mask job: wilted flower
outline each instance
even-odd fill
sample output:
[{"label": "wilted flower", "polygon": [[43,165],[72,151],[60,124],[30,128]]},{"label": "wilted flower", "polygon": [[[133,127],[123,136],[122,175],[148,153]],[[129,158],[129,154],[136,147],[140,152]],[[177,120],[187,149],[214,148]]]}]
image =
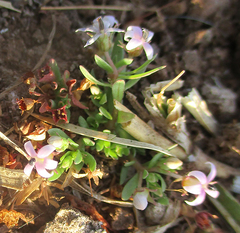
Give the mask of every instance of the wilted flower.
[{"label": "wilted flower", "polygon": [[154,52],[152,47],[149,43],[152,38],[154,34],[154,33],[146,29],[141,29],[140,27],[136,26],[130,26],[127,28],[127,32],[125,33],[124,40],[129,41],[126,46],[126,49],[129,54],[134,57],[139,56],[142,52],[143,48],[144,49],[148,60],[152,59],[153,55]]},{"label": "wilted flower", "polygon": [[24,144],[24,147],[27,153],[31,158],[29,162],[25,167],[24,169],[24,173],[28,176],[30,176],[31,173],[34,167],[35,167],[39,175],[45,178],[48,178],[52,176],[54,174],[50,174],[47,170],[53,170],[57,168],[58,162],[53,160],[49,158],[52,153],[55,149],[55,147],[51,145],[48,145],[44,146],[36,153],[30,140]]},{"label": "wilted flower", "polygon": [[52,113],[53,119],[56,124],[59,120],[64,120],[67,124],[68,122],[67,113],[66,109],[66,105],[63,106],[63,107],[56,109],[50,109],[49,111],[53,112]]},{"label": "wilted flower", "polygon": [[111,45],[110,33],[115,32],[123,32],[125,31],[114,27],[113,26],[118,24],[118,22],[115,18],[114,16],[107,15],[103,17],[99,17],[95,19],[94,18],[93,25],[86,28],[80,28],[75,31],[77,32],[81,31],[86,32],[90,32],[88,33],[91,37],[91,39],[89,39],[84,47],[86,47],[92,44],[99,39],[99,41],[98,45],[102,47],[105,50],[103,51],[107,51],[110,49]]},{"label": "wilted flower", "polygon": [[23,99],[18,100],[20,99],[17,99],[17,103],[19,107],[19,108],[22,112],[23,115],[24,111],[30,110],[34,105],[35,101],[36,100],[34,100],[30,98],[21,98]]},{"label": "wilted flower", "polygon": [[148,203],[147,197],[148,199],[149,192],[146,188],[144,191],[138,191],[134,194],[133,199],[133,204],[136,209],[143,210],[147,207]]},{"label": "wilted flower", "polygon": [[214,183],[215,182],[210,182],[215,178],[216,174],[216,168],[214,164],[210,162],[205,163],[211,165],[211,170],[208,176],[206,176],[203,172],[199,171],[193,171],[188,173],[186,177],[182,180],[182,187],[188,192],[193,194],[198,195],[196,199],[193,202],[185,201],[188,205],[195,206],[201,204],[205,200],[206,194],[206,193],[211,196],[211,197],[216,198],[219,196],[219,192],[217,190],[211,189],[208,188],[209,185]]}]

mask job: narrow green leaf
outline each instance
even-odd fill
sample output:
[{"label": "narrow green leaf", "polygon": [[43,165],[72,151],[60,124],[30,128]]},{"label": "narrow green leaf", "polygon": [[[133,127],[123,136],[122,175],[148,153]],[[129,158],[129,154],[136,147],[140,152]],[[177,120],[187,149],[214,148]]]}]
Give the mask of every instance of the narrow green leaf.
[{"label": "narrow green leaf", "polygon": [[122,198],[123,200],[127,200],[131,197],[135,190],[138,186],[138,181],[139,177],[138,173],[136,174],[127,182],[122,191]]},{"label": "narrow green leaf", "polygon": [[105,108],[101,106],[99,109],[99,110],[107,119],[112,120],[112,116],[111,115]]},{"label": "narrow green leaf", "polygon": [[131,166],[137,162],[133,160],[134,161],[126,162],[124,165],[124,167],[128,167]]},{"label": "narrow green leaf", "polygon": [[135,116],[133,113],[126,112],[122,111],[118,111],[118,115],[117,122],[120,123],[126,123],[132,120]]},{"label": "narrow green leaf", "polygon": [[89,153],[88,152],[84,152],[84,157],[83,155],[84,163],[88,165],[91,172],[93,172],[96,168],[96,161],[94,157]]},{"label": "narrow green leaf", "polygon": [[164,154],[162,153],[156,153],[158,154],[154,155],[154,157],[150,160],[148,164],[148,168],[152,168],[152,167],[156,166],[157,162]]},{"label": "narrow green leaf", "polygon": [[116,63],[118,62],[124,58],[124,49],[119,46],[122,41],[123,43],[122,35],[121,33],[117,33],[117,34],[114,45],[112,50],[111,57],[113,61],[114,64],[118,64]]},{"label": "narrow green leaf", "polygon": [[53,59],[51,59],[48,64],[53,72],[57,80],[58,86],[59,87],[67,87],[62,77],[58,66],[56,61]]},{"label": "narrow green leaf", "polygon": [[125,91],[129,89],[135,85],[141,78],[137,79],[132,79],[127,81],[125,85]]},{"label": "narrow green leaf", "polygon": [[143,73],[131,75],[130,76],[122,75],[120,74],[118,78],[121,79],[137,79],[145,77],[150,75],[166,67],[164,66],[160,67],[159,67],[149,71]]},{"label": "narrow green leaf", "polygon": [[166,182],[165,181],[160,174],[156,174],[157,177],[160,181],[161,182],[161,186],[162,192],[165,192],[167,185],[166,187]]},{"label": "narrow green leaf", "polygon": [[113,70],[111,66],[105,61],[100,57],[97,55],[95,55],[94,58],[95,58],[95,62],[96,62],[98,66],[105,70],[109,73],[113,73]]},{"label": "narrow green leaf", "polygon": [[129,58],[125,58],[116,63],[116,65],[115,65],[117,69],[123,66],[125,66],[130,65],[133,61],[133,59]]},{"label": "narrow green leaf", "polygon": [[112,86],[110,84],[101,82],[94,78],[83,66],[79,66],[80,69],[85,78],[86,78],[92,82],[101,86],[105,86],[108,87]]},{"label": "narrow green leaf", "polygon": [[123,80],[118,80],[113,84],[112,88],[112,92],[113,98],[120,102],[121,102],[124,96],[125,85],[125,81]]}]

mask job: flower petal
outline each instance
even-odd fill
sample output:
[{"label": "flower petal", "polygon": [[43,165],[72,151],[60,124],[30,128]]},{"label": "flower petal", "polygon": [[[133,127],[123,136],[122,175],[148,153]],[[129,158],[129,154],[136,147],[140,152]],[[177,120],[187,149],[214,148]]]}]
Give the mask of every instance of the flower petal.
[{"label": "flower petal", "polygon": [[143,46],[148,60],[152,59],[154,51],[152,47],[149,43],[145,42],[144,41]]},{"label": "flower petal", "polygon": [[142,30],[140,27],[136,26],[129,26],[127,29],[127,33],[126,31],[124,39],[129,37],[132,38],[139,39],[141,40],[143,35]]},{"label": "flower petal", "polygon": [[84,47],[84,48],[94,43],[101,35],[101,33],[98,33],[96,34],[91,38],[88,40]]},{"label": "flower petal", "polygon": [[138,39],[132,39],[127,43],[126,48],[129,52],[130,51],[136,48],[137,48],[137,47],[142,45],[142,41]]},{"label": "flower petal", "polygon": [[210,164],[211,166],[211,170],[208,176],[207,175],[207,179],[208,183],[212,181],[216,176],[217,172],[216,168],[214,164],[210,162],[206,162],[205,164]]},{"label": "flower petal", "polygon": [[38,163],[38,161],[35,165],[36,167],[36,171],[37,169],[38,174],[44,178],[48,178],[52,176],[53,174],[54,173],[51,174],[46,170],[43,163]]},{"label": "flower petal", "polygon": [[194,206],[202,204],[204,202],[206,195],[205,191],[203,190],[194,201],[190,202],[188,201],[184,201],[189,205]]},{"label": "flower petal", "polygon": [[28,176],[30,176],[31,173],[34,167],[34,165],[27,164],[24,169],[24,173]]},{"label": "flower petal", "polygon": [[197,184],[199,185],[184,186],[183,184],[183,187],[187,192],[198,195],[202,192],[203,189],[201,184]]},{"label": "flower petal", "polygon": [[107,29],[105,28],[113,27],[114,24],[118,24],[118,21],[114,18],[116,17],[109,15],[105,15],[107,16],[104,16],[102,20],[104,24],[104,28]]},{"label": "flower petal", "polygon": [[214,198],[217,198],[219,195],[220,194],[219,191],[215,190],[212,190],[207,188],[205,189],[204,189],[207,194]]},{"label": "flower petal", "polygon": [[[154,35],[155,34],[151,31],[147,30],[147,32],[145,31],[145,35],[147,33],[147,38],[145,38],[146,43],[147,42],[151,42],[150,41]],[[143,29],[145,30],[147,29]],[[144,34],[144,31],[143,32]]]},{"label": "flower petal", "polygon": [[56,148],[52,145],[45,145],[47,146],[43,146],[38,152],[37,157],[40,158],[45,158],[49,156],[55,149]]},{"label": "flower petal", "polygon": [[30,142],[32,141],[29,141],[25,143],[24,146],[25,149],[28,155],[32,157],[37,157],[37,154],[33,147],[32,143]]},{"label": "flower petal", "polygon": [[188,176],[192,176],[198,179],[202,185],[208,183],[207,177],[206,176],[203,172],[197,171],[194,171],[190,172],[186,175]]},{"label": "flower petal", "polygon": [[133,204],[136,209],[143,210],[147,207],[148,203],[147,198],[148,193],[142,192],[138,192],[134,195],[133,200]]},{"label": "flower petal", "polygon": [[45,169],[53,170],[57,168],[58,162],[54,160],[50,159],[45,159],[43,164]]}]

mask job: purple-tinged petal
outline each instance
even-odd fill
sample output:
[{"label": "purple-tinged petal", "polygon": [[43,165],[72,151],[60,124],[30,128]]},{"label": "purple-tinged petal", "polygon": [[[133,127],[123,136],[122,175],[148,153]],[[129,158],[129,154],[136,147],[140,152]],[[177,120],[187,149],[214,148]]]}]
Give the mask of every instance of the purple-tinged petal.
[{"label": "purple-tinged petal", "polygon": [[153,50],[152,46],[146,42],[144,42],[143,45],[146,55],[148,60],[152,59],[154,51]]},{"label": "purple-tinged petal", "polygon": [[214,164],[210,162],[206,162],[205,164],[210,164],[211,165],[211,169],[209,175],[207,177],[207,181],[208,183],[212,181],[216,176],[217,172],[216,168]]},{"label": "purple-tinged petal", "polygon": [[47,146],[43,146],[38,152],[37,157],[40,158],[45,158],[49,156],[55,149],[56,148],[52,145],[45,145]]},{"label": "purple-tinged petal", "polygon": [[47,102],[43,102],[45,103],[42,103],[41,107],[39,108],[39,112],[42,113],[44,113],[50,109],[51,109],[51,108]]},{"label": "purple-tinged petal", "polygon": [[35,151],[31,142],[32,141],[29,141],[25,143],[24,146],[25,149],[28,155],[32,157],[37,157],[37,153]]},{"label": "purple-tinged petal", "polygon": [[215,190],[211,190],[206,188],[207,189],[204,189],[207,194],[214,198],[217,198],[219,195],[220,194],[219,191]]},{"label": "purple-tinged petal", "polygon": [[88,40],[84,47],[86,47],[94,43],[101,35],[99,32],[97,35],[96,33],[93,37]]},{"label": "purple-tinged petal", "polygon": [[114,24],[118,24],[118,21],[114,18],[116,17],[109,15],[105,15],[107,16],[104,16],[102,20],[104,24],[105,29],[106,28],[109,27],[113,27]]},{"label": "purple-tinged petal", "polygon": [[47,171],[42,163],[38,163],[38,161],[35,165],[36,167],[37,173],[44,178],[48,178],[52,176],[54,174],[51,174]]},{"label": "purple-tinged petal", "polygon": [[203,203],[205,199],[206,195],[206,192],[205,194],[204,190],[200,193],[202,194],[199,194],[195,200],[191,202],[187,201],[185,201],[188,205],[193,206],[199,205]]},{"label": "purple-tinged petal", "polygon": [[105,30],[105,33],[118,32],[126,32],[124,30],[116,28],[109,28]]},{"label": "purple-tinged petal", "polygon": [[45,168],[45,169],[52,170],[56,169],[58,164],[58,162],[54,160],[50,159],[45,159],[43,164]]},{"label": "purple-tinged petal", "polygon": [[132,38],[141,39],[143,35],[142,30],[140,27],[136,26],[129,26],[127,29],[127,30],[126,35],[127,33],[127,32],[132,31],[133,31]]},{"label": "purple-tinged petal", "polygon": [[142,41],[138,39],[132,39],[127,43],[126,48],[129,52],[130,51],[142,45]]},{"label": "purple-tinged petal", "polygon": [[30,176],[31,173],[34,167],[34,165],[27,164],[24,169],[24,173],[28,176]]},{"label": "purple-tinged petal", "polygon": [[150,41],[154,35],[155,34],[151,31],[146,32],[148,33],[148,35],[146,39],[145,40],[146,42],[150,42]]},{"label": "purple-tinged petal", "polygon": [[198,179],[202,185],[208,183],[206,175],[202,172],[198,171],[192,171],[188,173],[187,176],[192,176]]}]

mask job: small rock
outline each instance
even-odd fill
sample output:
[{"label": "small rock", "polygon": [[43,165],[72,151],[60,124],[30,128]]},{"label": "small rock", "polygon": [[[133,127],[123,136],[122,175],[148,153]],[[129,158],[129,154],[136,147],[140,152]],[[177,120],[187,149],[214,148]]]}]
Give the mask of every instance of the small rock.
[{"label": "small rock", "polygon": [[55,217],[54,220],[46,224],[46,229],[42,232],[47,233],[58,233],[62,232],[67,233],[80,233],[78,232],[85,233],[107,233],[106,230],[105,230],[101,227],[102,223],[97,221],[94,221],[89,217],[83,214],[78,210],[69,206],[68,204],[64,204]]},{"label": "small rock", "polygon": [[159,224],[160,221],[163,217],[166,211],[166,206],[163,205],[159,203],[155,204],[157,205],[149,204],[146,210],[145,211],[145,215],[147,224],[150,225],[154,225]]}]

